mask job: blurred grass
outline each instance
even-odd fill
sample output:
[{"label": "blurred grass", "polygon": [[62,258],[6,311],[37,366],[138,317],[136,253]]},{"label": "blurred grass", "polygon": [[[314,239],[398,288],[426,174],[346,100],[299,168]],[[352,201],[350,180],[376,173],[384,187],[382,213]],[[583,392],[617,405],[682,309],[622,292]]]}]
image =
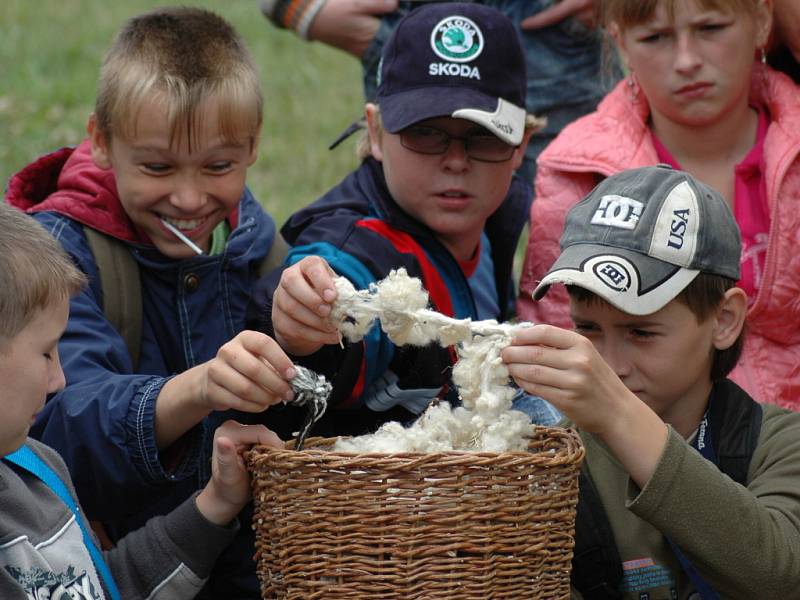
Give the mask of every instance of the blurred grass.
[{"label": "blurred grass", "polygon": [[[256,0],[203,1],[195,0],[181,3],[206,7],[226,18],[242,35],[259,65],[265,100],[265,118],[258,160],[248,173],[248,185],[279,225],[294,211],[310,202],[338,181],[356,164],[353,140],[329,152],[327,146],[364,109],[360,65],[354,58],[320,44],[301,41],[294,34],[274,28],[260,13]],[[166,3],[149,0],[127,0],[123,2],[100,0],[1,0],[0,5],[0,180],[4,186],[9,177],[36,157],[65,145],[75,145],[84,138],[86,120],[93,106],[97,73],[103,56],[118,28],[129,17]]]}]

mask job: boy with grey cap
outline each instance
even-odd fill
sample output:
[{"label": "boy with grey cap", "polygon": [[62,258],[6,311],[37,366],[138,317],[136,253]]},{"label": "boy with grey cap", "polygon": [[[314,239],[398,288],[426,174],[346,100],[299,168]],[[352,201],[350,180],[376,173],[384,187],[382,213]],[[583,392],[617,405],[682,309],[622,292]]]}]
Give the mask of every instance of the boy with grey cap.
[{"label": "boy with grey cap", "polygon": [[738,229],[728,205],[719,194],[686,173],[659,166],[626,171],[607,178],[569,212],[561,240],[562,253],[533,294],[540,299],[553,284],[567,284],[575,332],[540,324],[523,330],[502,355],[514,379],[523,388],[552,402],[580,429],[587,451],[581,482],[572,584],[586,598],[794,598],[800,582],[796,551],[800,542],[800,415],[769,405],[759,405],[725,376],[734,366],[741,348],[746,306],[746,294],[737,286],[740,248]]}]

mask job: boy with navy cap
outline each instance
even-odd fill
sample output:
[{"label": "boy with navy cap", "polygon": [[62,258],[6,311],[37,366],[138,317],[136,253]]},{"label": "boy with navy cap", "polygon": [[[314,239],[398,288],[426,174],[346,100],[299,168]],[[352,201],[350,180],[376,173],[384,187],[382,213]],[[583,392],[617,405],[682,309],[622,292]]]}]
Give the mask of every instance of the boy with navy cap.
[{"label": "boy with navy cap", "polygon": [[[455,399],[450,381],[452,352],[434,345],[421,348],[397,347],[375,327],[361,343],[340,345],[338,334],[327,318],[336,295],[333,274],[345,276],[360,290],[401,267],[422,280],[435,310],[460,318],[505,320],[513,314],[512,260],[531,199],[531,186],[512,174],[522,159],[528,138],[541,123],[525,114],[525,62],[512,22],[496,10],[470,2],[423,5],[406,16],[396,29],[383,54],[376,104],[367,104],[365,113],[368,129],[362,165],[321,198],[292,216],[281,230],[292,248],[284,271],[268,277],[256,288],[252,327],[272,332],[289,354],[334,381],[330,409],[313,430],[320,435],[357,434],[369,431],[388,420],[408,422],[422,412],[434,398]],[[559,414],[539,399],[524,398],[520,401],[535,421],[553,422]],[[273,407],[271,426],[282,432],[299,427],[289,408]],[[278,412],[288,419],[287,430],[280,427]]]},{"label": "boy with navy cap", "polygon": [[796,598],[800,577],[797,561],[800,538],[800,414],[757,403],[726,377],[739,359],[747,301],[745,292],[737,286],[741,251],[738,227],[724,198],[688,174],[661,165],[630,170],[607,178],[569,212],[561,240],[561,254],[533,293],[538,300],[555,284],[567,284],[575,332],[543,324],[523,329],[502,356],[518,385],[553,402],[580,430],[587,450],[581,477],[572,578],[573,586],[586,598]]}]

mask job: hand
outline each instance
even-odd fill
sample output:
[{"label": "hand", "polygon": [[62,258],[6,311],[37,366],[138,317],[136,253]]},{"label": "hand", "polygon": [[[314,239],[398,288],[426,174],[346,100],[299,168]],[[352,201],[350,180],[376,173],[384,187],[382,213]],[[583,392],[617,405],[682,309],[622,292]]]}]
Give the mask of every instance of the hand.
[{"label": "hand", "polygon": [[398,0],[327,0],[324,4],[311,23],[309,30],[309,39],[317,40],[360,58],[373,39],[380,25],[380,15],[396,11]]},{"label": "hand", "polygon": [[230,522],[241,510],[251,497],[250,479],[242,455],[244,451],[254,444],[262,444],[279,448],[283,447],[283,442],[271,431],[262,425],[243,425],[229,419],[215,431],[212,461],[212,475],[210,481],[196,499],[197,508],[205,518],[218,525],[224,525]]},{"label": "hand", "polygon": [[591,341],[576,332],[548,325],[536,325],[519,331],[511,345],[505,348],[501,355],[516,383],[528,393],[540,396],[549,401],[570,418],[578,427],[587,431],[603,434],[612,430],[627,405],[643,404],[624,384],[595,348]]},{"label": "hand", "polygon": [[592,29],[597,26],[596,0],[561,0],[561,1],[546,9],[536,14],[521,21],[520,26],[523,30],[534,30],[554,25],[570,17],[574,17],[586,27]]},{"label": "hand", "polygon": [[276,338],[281,347],[288,352],[297,356],[304,356],[315,352],[325,344],[339,343],[338,331],[328,318],[337,295],[334,280],[335,274],[324,259],[316,256],[309,256],[284,270],[273,297],[272,320]]},{"label": "hand", "polygon": [[261,412],[272,404],[293,398],[293,393],[288,382],[296,374],[293,364],[275,340],[262,333],[254,331],[243,331],[220,348],[215,358],[175,376],[165,383],[157,399],[155,410],[155,430],[156,442],[160,450],[167,447],[202,420],[212,411],[234,409],[246,412]]}]

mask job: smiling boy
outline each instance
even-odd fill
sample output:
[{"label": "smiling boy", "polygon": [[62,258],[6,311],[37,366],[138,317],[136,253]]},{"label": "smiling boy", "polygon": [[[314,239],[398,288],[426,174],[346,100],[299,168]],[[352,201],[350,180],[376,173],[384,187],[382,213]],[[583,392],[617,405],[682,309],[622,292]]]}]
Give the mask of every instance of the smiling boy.
[{"label": "smiling boy", "polygon": [[[523,158],[527,141],[541,123],[525,113],[526,78],[524,57],[513,24],[497,10],[470,2],[421,5],[402,20],[384,50],[377,103],[365,105],[368,136],[362,144],[362,166],[320,199],[294,214],[281,230],[292,247],[288,268],[263,280],[255,290],[254,328],[273,332],[281,346],[333,381],[332,408],[315,427],[316,434],[356,434],[372,430],[388,420],[410,422],[438,397],[458,401],[449,376],[454,353],[435,344],[421,348],[396,346],[375,327],[362,342],[339,346],[339,337],[326,318],[336,294],[331,273],[346,277],[360,290],[401,267],[422,280],[435,310],[454,317],[505,320],[513,316],[512,260],[531,198],[530,184],[513,175]],[[558,415],[547,403],[527,398],[521,400],[535,421],[552,422]],[[293,409],[271,409],[276,418],[283,412],[289,430],[298,426]]]},{"label": "smiling boy", "polygon": [[556,283],[566,284],[575,332],[544,324],[523,329],[501,355],[518,385],[549,400],[580,428],[587,452],[583,468],[571,583],[586,597],[635,599],[786,598],[795,596],[800,582],[797,548],[800,543],[800,415],[771,405],[759,405],[727,377],[741,353],[747,296],[736,284],[739,277],[741,244],[737,225],[723,196],[689,175],[662,165],[625,171],[607,178],[568,213],[559,256],[535,291],[538,300]]},{"label": "smiling boy", "polygon": [[[75,148],[66,148],[35,161],[10,181],[6,200],[29,212],[57,238],[90,283],[72,299],[69,321],[59,347],[67,384],[50,398],[32,429],[32,435],[56,449],[67,463],[89,517],[108,523],[114,538],[179,504],[208,480],[213,434],[231,410],[238,420],[253,422],[271,404],[291,397],[292,363],[274,340],[259,332],[243,331],[250,290],[276,236],[274,223],[245,186],[247,168],[255,161],[262,119],[262,97],[256,67],[239,34],[221,17],[199,8],[163,8],[133,17],[121,28],[101,67],[94,112],[88,120],[88,139]],[[128,300],[102,285],[102,263],[88,236],[108,238],[134,265],[134,274],[118,276],[137,278],[142,300],[125,318],[141,313],[138,356],[127,346],[122,327],[106,316],[113,303]],[[241,529],[240,546],[225,553],[204,594],[213,597],[258,597],[250,527]]]}]

